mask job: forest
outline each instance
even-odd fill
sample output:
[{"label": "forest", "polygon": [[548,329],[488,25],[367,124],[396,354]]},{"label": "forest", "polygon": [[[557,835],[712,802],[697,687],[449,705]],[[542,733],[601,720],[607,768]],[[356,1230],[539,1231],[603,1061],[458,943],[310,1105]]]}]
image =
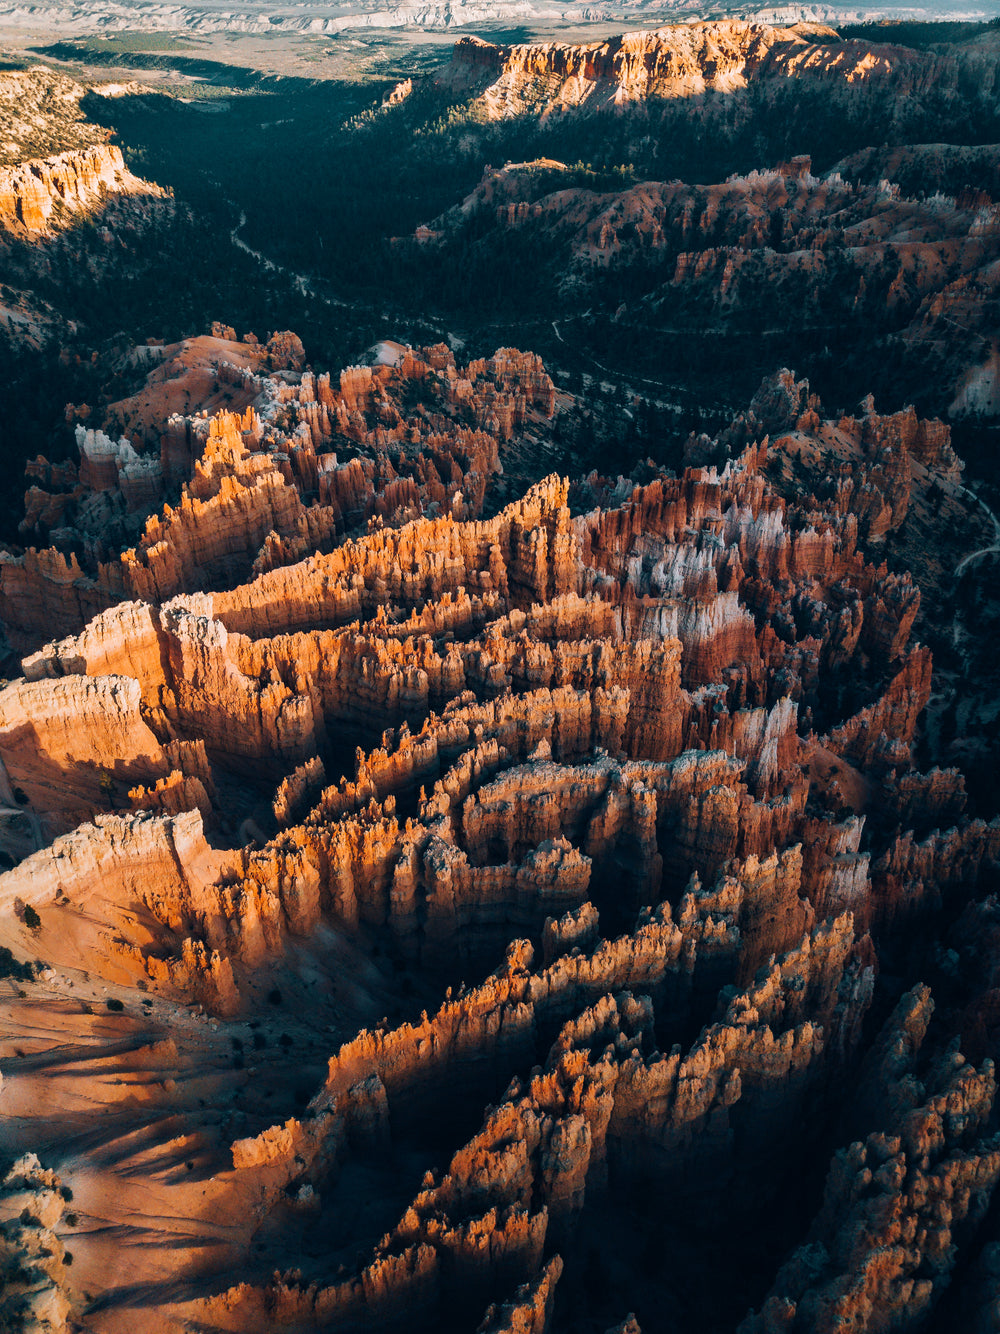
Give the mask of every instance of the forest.
[{"label": "forest", "polygon": [[[834,249],[808,319],[796,314],[806,295],[792,277],[777,287],[748,271],[745,290],[760,282],[759,304],[707,317],[698,297],[669,287],[679,247],[673,241],[581,277],[572,264],[570,234],[541,224],[499,229],[490,210],[475,211],[434,245],[416,245],[413,232],[461,203],[492,165],[548,158],[564,166],[534,172],[523,198],[540,200],[552,189],[614,194],[637,182],[681,180],[700,187],[807,153],[817,174],[857,152],[884,146],[943,141],[974,146],[1000,142],[1000,115],[985,89],[931,92],[895,103],[891,119],[875,93],[834,99],[824,83],[748,88],[742,96],[706,92],[695,115],[682,99],[624,114],[487,119],[473,95],[460,99],[429,77],[416,79],[411,95],[389,106],[393,78],[286,79],[208,60],[181,41],[138,51],[125,41],[55,44],[37,54],[71,67],[100,57],[117,76],[131,69],[175,69],[187,78],[185,99],[154,91],[84,100],[88,118],[112,133],[133,172],[172,190],[177,207],[140,246],[88,264],[101,245],[99,217],[78,224],[57,239],[39,266],[28,247],[7,246],[7,274],[73,320],[76,331],[60,351],[0,347],[14,404],[0,429],[7,458],[73,452],[58,404],[128,389],[122,350],[151,336],[169,341],[205,331],[215,319],[262,335],[290,327],[302,336],[310,362],[325,368],[348,364],[382,335],[422,344],[454,336],[466,355],[488,354],[500,344],[533,348],[565,379],[595,373],[650,399],[672,403],[676,422],[695,408],[721,414],[745,402],[765,375],[784,363],[807,375],[829,405],[850,408],[862,383],[886,409],[912,400],[921,411],[940,412],[937,344],[912,347],[900,335],[914,301],[885,303],[896,269],[867,276],[867,295],[859,302],[851,263]],[[956,161],[935,188],[971,191],[995,201],[999,186],[994,158],[973,154]],[[861,26],[842,35],[923,42],[921,25]],[[9,474],[0,496],[8,520],[19,509],[20,480]],[[976,36],[967,25],[935,25],[943,42]],[[976,436],[967,447],[973,458],[990,453]],[[919,188],[916,165],[902,186]],[[658,443],[639,439],[638,458]]]}]

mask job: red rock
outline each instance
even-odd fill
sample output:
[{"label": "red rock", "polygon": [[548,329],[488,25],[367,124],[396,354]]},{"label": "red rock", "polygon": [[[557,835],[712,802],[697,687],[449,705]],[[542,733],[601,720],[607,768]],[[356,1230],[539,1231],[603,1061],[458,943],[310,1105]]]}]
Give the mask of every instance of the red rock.
[{"label": "red rock", "polygon": [[[632,484],[545,478],[482,518],[508,439],[553,411],[551,385],[536,358],[504,350],[459,372],[449,351],[380,345],[377,365],[345,371],[339,392],[321,375],[268,381],[255,407],[186,424],[163,457],[192,456],[180,504],[148,520],[137,545],[92,575],[51,552],[0,561],[0,597],[26,617],[34,595],[63,637],[24,657],[25,677],[0,695],[0,747],[10,793],[43,844],[62,828],[91,819],[0,876],[5,901],[41,906],[38,948],[62,968],[83,931],[104,977],[191,996],[223,1017],[244,1013],[264,978],[319,948],[379,949],[436,1000],[421,1016],[347,1027],[305,1112],[233,1133],[234,1191],[254,1195],[254,1227],[272,1210],[315,1210],[345,1161],[411,1153],[414,1129],[478,1104],[485,1108],[376,1244],[341,1274],[238,1285],[201,1302],[190,1319],[228,1329],[445,1320],[448,1310],[489,1311],[486,1328],[544,1329],[560,1254],[574,1265],[573,1231],[601,1193],[632,1182],[668,1195],[700,1226],[721,1208],[764,1210],[787,1179],[786,1149],[858,1056],[879,960],[867,933],[926,916],[953,886],[975,884],[1000,856],[997,827],[964,820],[959,776],[910,769],[910,747],[930,690],[930,652],[910,641],[919,601],[914,582],[870,557],[910,504],[913,450],[946,459],[941,434],[909,413],[829,423],[807,385],[785,372],[769,379],[726,438],[730,462]],[[979,1136],[991,1076],[950,1070],[940,1090],[917,1099],[901,1068],[928,1029],[929,997],[914,995],[860,1077],[859,1115],[882,1116],[879,1086],[892,1080],[893,1153],[873,1138],[838,1161],[820,1228],[831,1240],[826,1275],[778,1279],[766,1317],[812,1320],[841,1274],[861,1275],[844,1310],[888,1310],[898,1277],[921,1310],[919,1261],[885,1259],[903,1234],[870,1214],[852,1179],[906,1155],[915,1194],[886,1171],[883,1196],[927,1228],[931,1289],[949,1266],[939,1199],[993,1189],[993,1148],[961,1160],[952,1142],[959,1119]],[[784,466],[835,437],[843,459],[821,495],[783,491]],[[84,434],[81,485],[122,491],[124,447]],[[104,767],[120,778],[131,812],[97,816]],[[886,1244],[862,1264],[847,1243],[857,1218]],[[350,465],[326,468],[320,447],[341,433],[359,447]],[[975,1032],[988,1033],[991,982],[984,978]],[[426,414],[401,410],[416,381]],[[271,355],[297,355],[282,338]]]},{"label": "red rock", "polygon": [[57,208],[74,212],[86,212],[94,209],[103,201],[106,192],[138,194],[157,199],[165,198],[163,190],[136,177],[126,168],[120,148],[109,144],[95,144],[86,148],[68,151],[45,160],[31,160],[12,167],[0,168],[0,229],[19,236],[45,234],[59,225],[60,215],[54,218]]}]

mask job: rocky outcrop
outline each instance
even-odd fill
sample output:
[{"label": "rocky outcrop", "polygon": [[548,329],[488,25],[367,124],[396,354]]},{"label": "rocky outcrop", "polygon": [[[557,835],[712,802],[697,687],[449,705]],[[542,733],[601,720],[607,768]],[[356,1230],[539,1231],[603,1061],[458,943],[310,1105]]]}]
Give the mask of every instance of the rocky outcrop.
[{"label": "rocky outcrop", "polygon": [[[965,818],[961,775],[912,764],[933,670],[929,650],[913,640],[921,598],[913,578],[883,559],[933,475],[951,486],[956,469],[945,428],[907,413],[826,420],[819,399],[787,370],[772,376],[711,449],[724,463],[620,479],[544,477],[507,498],[501,460],[549,422],[556,396],[537,358],[505,349],[460,371],[447,349],[380,344],[372,364],[344,370],[339,389],[312,371],[266,376],[244,411],[176,423],[162,460],[189,469],[179,503],[152,517],[125,555],[65,583],[100,605],[88,622],[23,657],[24,677],[0,693],[0,748],[14,805],[39,822],[36,851],[0,878],[18,942],[64,969],[84,937],[107,980],[197,1002],[231,1024],[294,993],[328,1059],[323,1079],[299,1091],[295,1115],[242,1114],[215,1184],[240,1199],[241,1227],[276,1235],[310,1217],[350,1219],[359,1182],[402,1171],[362,1242],[312,1266],[246,1280],[188,1303],[183,1319],[219,1329],[438,1327],[544,1330],[582,1280],[580,1240],[599,1211],[624,1226],[639,1198],[668,1198],[697,1236],[709,1235],[723,1206],[743,1224],[769,1217],[792,1186],[854,1084],[863,1146],[843,1158],[819,1222],[826,1258],[779,1275],[765,1318],[793,1307],[804,1328],[832,1301],[920,1304],[951,1265],[943,1198],[953,1191],[963,1220],[977,1220],[995,1169],[983,1128],[991,1077],[950,1067],[917,1098],[907,1060],[930,1028],[919,994],[862,1067],[862,1044],[887,932],[912,933],[961,892],[975,899],[1000,858],[997,826]],[[95,495],[119,494],[131,459],[123,444],[82,433],[80,476]],[[252,1085],[271,1033],[226,1052]],[[994,1013],[985,976],[967,1025],[986,1041]],[[618,1285],[594,1319],[603,1327],[640,1302]],[[898,1130],[878,1091],[888,1080],[909,1106]],[[870,1265],[847,1240],[861,1229],[883,1259]],[[805,483],[802,470],[827,449],[840,461]],[[350,462],[328,467],[327,443],[351,440]],[[962,1108],[975,1157],[959,1158]],[[926,1274],[912,1237],[928,1228]],[[298,355],[285,337],[267,357]],[[41,462],[35,480],[59,483]]]},{"label": "rocky outcrop", "polygon": [[[522,111],[585,106],[603,109],[656,98],[689,97],[713,89],[730,91],[755,77],[762,78],[800,62],[812,74],[816,61],[805,58],[817,52],[816,38],[840,45],[832,29],[804,25],[799,28],[778,28],[733,20],[713,23],[696,23],[628,34],[600,43],[572,46],[556,43],[499,47],[472,36],[457,42],[451,64],[439,79],[448,89],[480,89],[481,102],[496,115]],[[846,76],[850,61],[843,53],[818,46],[818,53],[825,66],[836,60]],[[851,53],[857,63],[863,53],[858,48]]]},{"label": "rocky outcrop", "polygon": [[[589,1191],[605,1187],[609,1171],[655,1180],[694,1211],[712,1208],[705,1197],[733,1180],[735,1142],[754,1143],[775,1113],[767,1090],[775,1080],[785,1089],[784,1112],[794,1118],[799,1099],[825,1062],[837,1061],[856,1043],[872,988],[870,946],[855,947],[849,917],[815,933],[759,975],[748,993],[732,998],[721,1023],[705,1030],[684,1060],[676,1047],[667,1058],[647,1050],[655,1018],[650,997],[608,993],[588,1006],[604,987],[639,980],[664,995],[655,973],[639,961],[652,942],[645,927],[628,941],[532,976],[526,948],[512,948],[506,969],[416,1029],[408,1027],[386,1035],[364,1034],[332,1062],[326,1088],[310,1110],[324,1130],[336,1126],[340,1097],[350,1120],[361,1088],[384,1091],[393,1129],[427,1114],[444,1083],[467,1090],[469,1080],[503,1082],[510,1066],[530,1060],[534,1035],[546,1028],[546,1013],[575,1015],[560,1028],[545,1064],[524,1081],[514,1077],[477,1136],[456,1154],[439,1181],[430,1173],[396,1228],[383,1239],[370,1272],[397,1256],[426,1256],[423,1265],[433,1276],[429,1310],[517,1274],[539,1274],[534,1282],[552,1282],[551,1268],[539,1273],[539,1246],[567,1241]],[[269,1288],[265,1302],[286,1323],[317,1321],[328,1309],[340,1310],[347,1293],[381,1315],[384,1296],[355,1281],[329,1290],[303,1287],[292,1280]],[[282,1156],[298,1148],[298,1162],[317,1163],[317,1133],[296,1124]],[[621,961],[613,980],[605,970],[612,957]],[[242,1144],[233,1150],[239,1166],[248,1159]],[[492,1072],[474,1061],[488,1050]],[[464,1238],[482,1237],[481,1247],[471,1251]],[[417,1301],[408,1276],[400,1288]],[[228,1300],[245,1302],[250,1295],[231,1293]],[[527,1308],[539,1318],[537,1297]]]},{"label": "rocky outcrop", "polygon": [[113,193],[147,196],[151,199],[164,198],[164,191],[133,175],[125,166],[121,151],[117,146],[100,143],[87,148],[69,151],[47,159],[27,161],[16,166],[0,168],[0,229],[15,236],[38,237],[65,225],[75,215],[92,211]]},{"label": "rocky outcrop", "polygon": [[[541,428],[554,412],[554,387],[537,357],[506,348],[459,371],[447,347],[432,347],[419,354],[398,345],[382,344],[377,365],[348,368],[336,393],[327,375],[261,377],[246,364],[217,364],[214,375],[240,385],[256,405],[240,413],[171,418],[159,436],[160,457],[94,429],[77,428],[81,464],[70,498],[33,487],[29,505],[31,523],[74,516],[82,544],[92,552],[87,568],[51,549],[5,556],[0,576],[0,617],[18,644],[37,646],[42,632],[79,630],[96,612],[129,597],[162,603],[179,594],[229,586],[334,548],[345,532],[364,531],[370,522],[392,528],[425,514],[462,521],[480,514],[488,481],[502,473],[500,453],[514,430]],[[186,481],[179,504],[152,515],[164,483],[181,473]],[[126,539],[135,520],[145,522],[136,544],[108,560],[105,547],[116,528]],[[290,362],[286,344],[272,339],[255,362]],[[177,354],[181,376],[190,378],[193,348]],[[118,404],[119,419],[137,417],[145,436],[141,404],[133,410]],[[354,457],[341,464],[330,446],[339,439]],[[88,506],[101,499],[92,534]],[[53,477],[42,461],[33,465],[35,475]]]},{"label": "rocky outcrop", "polygon": [[[910,581],[864,561],[856,517],[837,492],[804,530],[766,481],[764,431],[826,431],[807,390],[785,371],[759,394],[730,434],[751,444],[722,473],[695,470],[632,488],[617,506],[572,517],[565,483],[550,477],[490,520],[424,517],[341,542],[331,552],[274,568],[235,588],[153,602],[124,602],[95,618],[85,631],[24,659],[30,683],[12,688],[11,699],[95,695],[95,721],[74,705],[77,736],[62,749],[98,796],[113,751],[132,806],[162,812],[211,811],[214,762],[282,783],[274,810],[286,831],[251,855],[234,883],[207,887],[220,928],[204,944],[247,966],[279,946],[286,933],[308,933],[324,913],[389,928],[403,952],[431,967],[490,960],[518,932],[541,944],[544,924],[590,902],[619,922],[689,885],[683,921],[705,956],[706,977],[749,977],[769,953],[788,948],[819,912],[849,911],[873,921],[869,859],[805,812],[823,767],[807,778],[798,719],[831,707],[819,691],[818,666],[840,671],[863,650],[871,670],[896,672],[874,704],[836,726],[820,744],[823,754],[881,774],[908,768],[910,741],[929,692],[929,654],[906,646],[918,602]],[[147,563],[123,567],[152,572],[155,553],[184,552],[184,565],[164,588],[224,570],[233,531],[209,549],[197,535],[228,506],[242,524],[263,505],[263,520],[236,544],[246,553],[275,518],[274,497],[302,513],[300,493],[254,445],[264,440],[264,418],[253,412],[213,422],[182,507],[148,530]],[[865,462],[871,451],[899,459],[932,431],[909,416],[880,419],[869,406],[859,428],[837,425]],[[103,737],[111,717],[97,696],[120,673],[139,740]],[[532,363],[505,352],[448,384],[506,383]],[[334,735],[361,747],[354,771],[322,792],[323,761]],[[42,801],[13,720],[8,769],[31,803]],[[397,355],[419,379],[453,367],[448,353],[432,349],[420,364],[404,348]],[[372,394],[384,367],[352,372],[350,396]],[[865,473],[865,496],[891,493],[890,469]],[[835,782],[817,789],[834,810],[848,799]],[[800,860],[783,851],[797,839],[805,844]],[[196,736],[202,752],[176,750]]]},{"label": "rocky outcrop", "polygon": [[[441,88],[476,95],[480,108],[495,119],[526,113],[552,114],[570,109],[617,110],[636,104],[648,113],[659,102],[717,91],[733,95],[755,85],[780,85],[789,80],[820,84],[830,100],[863,92],[900,98],[915,96],[936,85],[959,89],[970,76],[989,80],[995,68],[995,52],[984,44],[923,53],[900,45],[841,39],[835,29],[814,22],[783,27],[752,20],[727,19],[712,21],[687,22],[580,45],[555,42],[499,46],[473,36],[456,42],[451,63],[435,80]],[[786,165],[791,176],[801,175],[794,162]]]},{"label": "rocky outcrop", "polygon": [[[590,112],[614,113],[638,176],[631,184],[547,158],[487,168],[477,188],[412,234],[414,262],[457,263],[472,245],[504,267],[531,256],[536,282],[583,347],[588,325],[575,323],[579,310],[591,308],[605,338],[646,337],[659,349],[679,347],[689,331],[693,355],[710,380],[712,348],[740,346],[744,330],[759,319],[762,290],[767,292],[770,325],[785,357],[832,319],[874,356],[889,328],[919,363],[933,366],[933,409],[958,415],[995,417],[998,406],[992,315],[996,293],[998,198],[987,150],[960,149],[961,123],[934,129],[957,146],[921,145],[947,163],[948,188],[936,189],[905,156],[917,149],[876,150],[887,169],[877,174],[863,152],[821,172],[807,157],[748,165],[741,137],[761,114],[801,118],[804,106],[837,107],[835,114],[893,142],[909,144],[915,130],[903,111],[922,88],[938,87],[966,121],[993,114],[998,58],[992,41],[951,46],[949,55],[830,39],[832,34],[726,22],[680,26],[579,47],[556,44],[493,49],[473,38],[459,43],[450,70],[464,91],[474,91],[477,116],[501,119],[524,114],[572,122]],[[678,181],[677,157],[658,154],[651,145],[689,136],[695,123],[700,139],[719,145],[733,169],[708,185],[694,155]],[[918,377],[895,373],[878,381],[879,392],[927,397],[932,388]],[[944,463],[934,431],[912,449],[914,459]],[[801,130],[821,143],[823,129]]]},{"label": "rocky outcrop", "polygon": [[1000,1140],[987,1129],[996,1090],[993,1062],[985,1059],[978,1072],[955,1050],[933,1070],[928,1088],[913,1078],[913,1058],[927,1030],[919,1011],[928,1009],[926,987],[923,994],[905,996],[889,1025],[896,1031],[882,1046],[894,1052],[890,1083],[881,1085],[887,1116],[882,1128],[837,1153],[829,1171],[822,1207],[813,1224],[811,1244],[798,1250],[782,1268],[763,1309],[740,1325],[741,1334],[841,1329],[846,1322],[856,1329],[875,1330],[926,1319],[949,1284],[960,1240],[966,1242],[985,1215],[1000,1176]]},{"label": "rocky outcrop", "polygon": [[42,1167],[36,1155],[29,1153],[15,1160],[0,1184],[0,1272],[4,1276],[0,1295],[0,1318],[5,1329],[32,1334],[63,1334],[68,1328],[72,1310],[68,1269],[73,1260],[57,1235],[65,1208],[65,1199],[72,1196],[55,1172]]},{"label": "rocky outcrop", "polygon": [[520,1287],[511,1299],[500,1304],[491,1305],[476,1334],[546,1334],[552,1314],[556,1284],[562,1272],[562,1260],[556,1255],[544,1268],[539,1278]]},{"label": "rocky outcrop", "polygon": [[202,803],[207,804],[211,779],[201,742],[187,741],[163,747],[143,718],[140,688],[131,676],[70,676],[59,681],[17,682],[0,693],[0,746],[8,801],[14,799],[32,809],[50,833],[64,829],[123,798],[131,783],[154,783],[174,772],[200,782]]},{"label": "rocky outcrop", "polygon": [[[204,888],[234,869],[232,857],[211,848],[205,838],[200,811],[189,809],[178,815],[160,816],[145,812],[123,816],[103,815],[54,841],[2,877],[3,901],[27,903],[51,922],[57,916],[98,929],[95,949],[106,957],[103,966],[114,980],[149,979],[185,994],[195,994],[222,1013],[232,1008],[237,998],[230,961],[204,944],[203,937],[225,929],[213,923],[211,901],[205,902]],[[79,959],[77,944],[56,931],[49,943],[50,959],[58,965],[75,966]],[[135,908],[157,929],[152,940],[145,929],[135,939]]]}]

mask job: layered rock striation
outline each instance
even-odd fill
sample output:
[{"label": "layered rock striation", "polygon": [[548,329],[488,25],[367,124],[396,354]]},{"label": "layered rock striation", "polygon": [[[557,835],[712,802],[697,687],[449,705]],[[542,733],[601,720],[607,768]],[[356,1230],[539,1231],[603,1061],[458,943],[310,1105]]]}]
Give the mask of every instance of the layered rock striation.
[{"label": "layered rock striation", "polygon": [[[789,371],[772,376],[714,445],[725,464],[623,478],[546,476],[513,499],[504,495],[504,452],[548,426],[557,398],[538,358],[508,350],[459,370],[449,351],[381,345],[375,365],[346,369],[336,390],[314,373],[242,371],[257,393],[242,412],[170,421],[160,466],[188,470],[180,502],[148,518],[137,545],[76,579],[64,634],[23,657],[24,677],[0,692],[0,750],[11,801],[36,822],[37,850],[0,877],[0,894],[62,969],[83,932],[105,977],[199,1004],[233,1025],[255,1012],[263,979],[300,977],[302,1004],[322,1009],[314,960],[371,954],[409,985],[397,1014],[344,1031],[296,1115],[233,1133],[217,1187],[240,1202],[239,1238],[310,1235],[306,1262],[214,1281],[174,1303],[172,1319],[224,1330],[476,1327],[543,1331],[569,1319],[598,1217],[625,1231],[637,1207],[653,1209],[648,1283],[609,1282],[593,1316],[611,1326],[634,1306],[641,1325],[689,1282],[676,1234],[652,1199],[671,1201],[695,1236],[710,1236],[723,1206],[744,1225],[777,1209],[810,1155],[830,1149],[830,1106],[845,1109],[852,1088],[863,1138],[836,1160],[809,1251],[785,1266],[769,1231],[770,1297],[739,1272],[725,1317],[761,1332],[862,1313],[869,1329],[884,1328],[891,1307],[920,1315],[939,1301],[958,1246],[984,1225],[1000,1162],[990,1136],[992,1068],[951,1058],[917,1083],[899,1051],[921,1046],[928,1000],[921,991],[861,1066],[882,955],[986,892],[1000,856],[1000,823],[966,819],[961,773],[915,766],[915,745],[931,689],[931,654],[913,637],[921,589],[882,557],[929,485],[954,486],[959,467],[944,427],[907,412],[834,419]],[[26,618],[55,555],[4,565],[4,607]],[[88,488],[120,492],[131,456],[83,433]],[[389,1167],[403,1174],[346,1241],[356,1191]],[[993,1016],[983,979],[969,1028],[986,1035]],[[341,968],[330,992],[352,1004],[361,984]],[[805,475],[795,462],[827,455],[837,465]],[[696,1278],[699,1303],[715,1301],[712,1279]]]},{"label": "layered rock striation", "polygon": [[595,110],[617,109],[634,102],[696,96],[711,91],[733,92],[758,79],[800,77],[850,82],[859,78],[898,77],[919,62],[913,53],[897,47],[874,48],[863,42],[842,42],[833,28],[808,23],[783,28],[752,21],[724,20],[692,23],[624,34],[606,41],[582,45],[555,43],[496,46],[477,37],[462,38],[456,45],[451,63],[439,80],[451,89],[475,90],[481,103],[496,117],[580,107]]},{"label": "layered rock striation", "polygon": [[165,191],[142,180],[129,171],[117,146],[102,143],[39,160],[33,160],[0,169],[0,230],[18,238],[37,239],[64,225],[75,215],[91,212],[113,194],[142,195],[152,199],[164,199]]}]

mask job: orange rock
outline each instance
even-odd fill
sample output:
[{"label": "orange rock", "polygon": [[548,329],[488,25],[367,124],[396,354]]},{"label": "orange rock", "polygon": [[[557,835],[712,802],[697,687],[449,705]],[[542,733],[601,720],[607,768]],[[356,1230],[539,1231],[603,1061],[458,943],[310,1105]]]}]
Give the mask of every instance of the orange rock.
[{"label": "orange rock", "polygon": [[109,192],[138,194],[157,199],[165,198],[165,192],[133,175],[125,166],[121,151],[116,145],[95,144],[86,148],[68,151],[44,160],[31,160],[12,167],[0,168],[0,228],[16,235],[35,236],[53,231],[62,219],[56,207],[74,212],[85,212],[95,209]]}]

